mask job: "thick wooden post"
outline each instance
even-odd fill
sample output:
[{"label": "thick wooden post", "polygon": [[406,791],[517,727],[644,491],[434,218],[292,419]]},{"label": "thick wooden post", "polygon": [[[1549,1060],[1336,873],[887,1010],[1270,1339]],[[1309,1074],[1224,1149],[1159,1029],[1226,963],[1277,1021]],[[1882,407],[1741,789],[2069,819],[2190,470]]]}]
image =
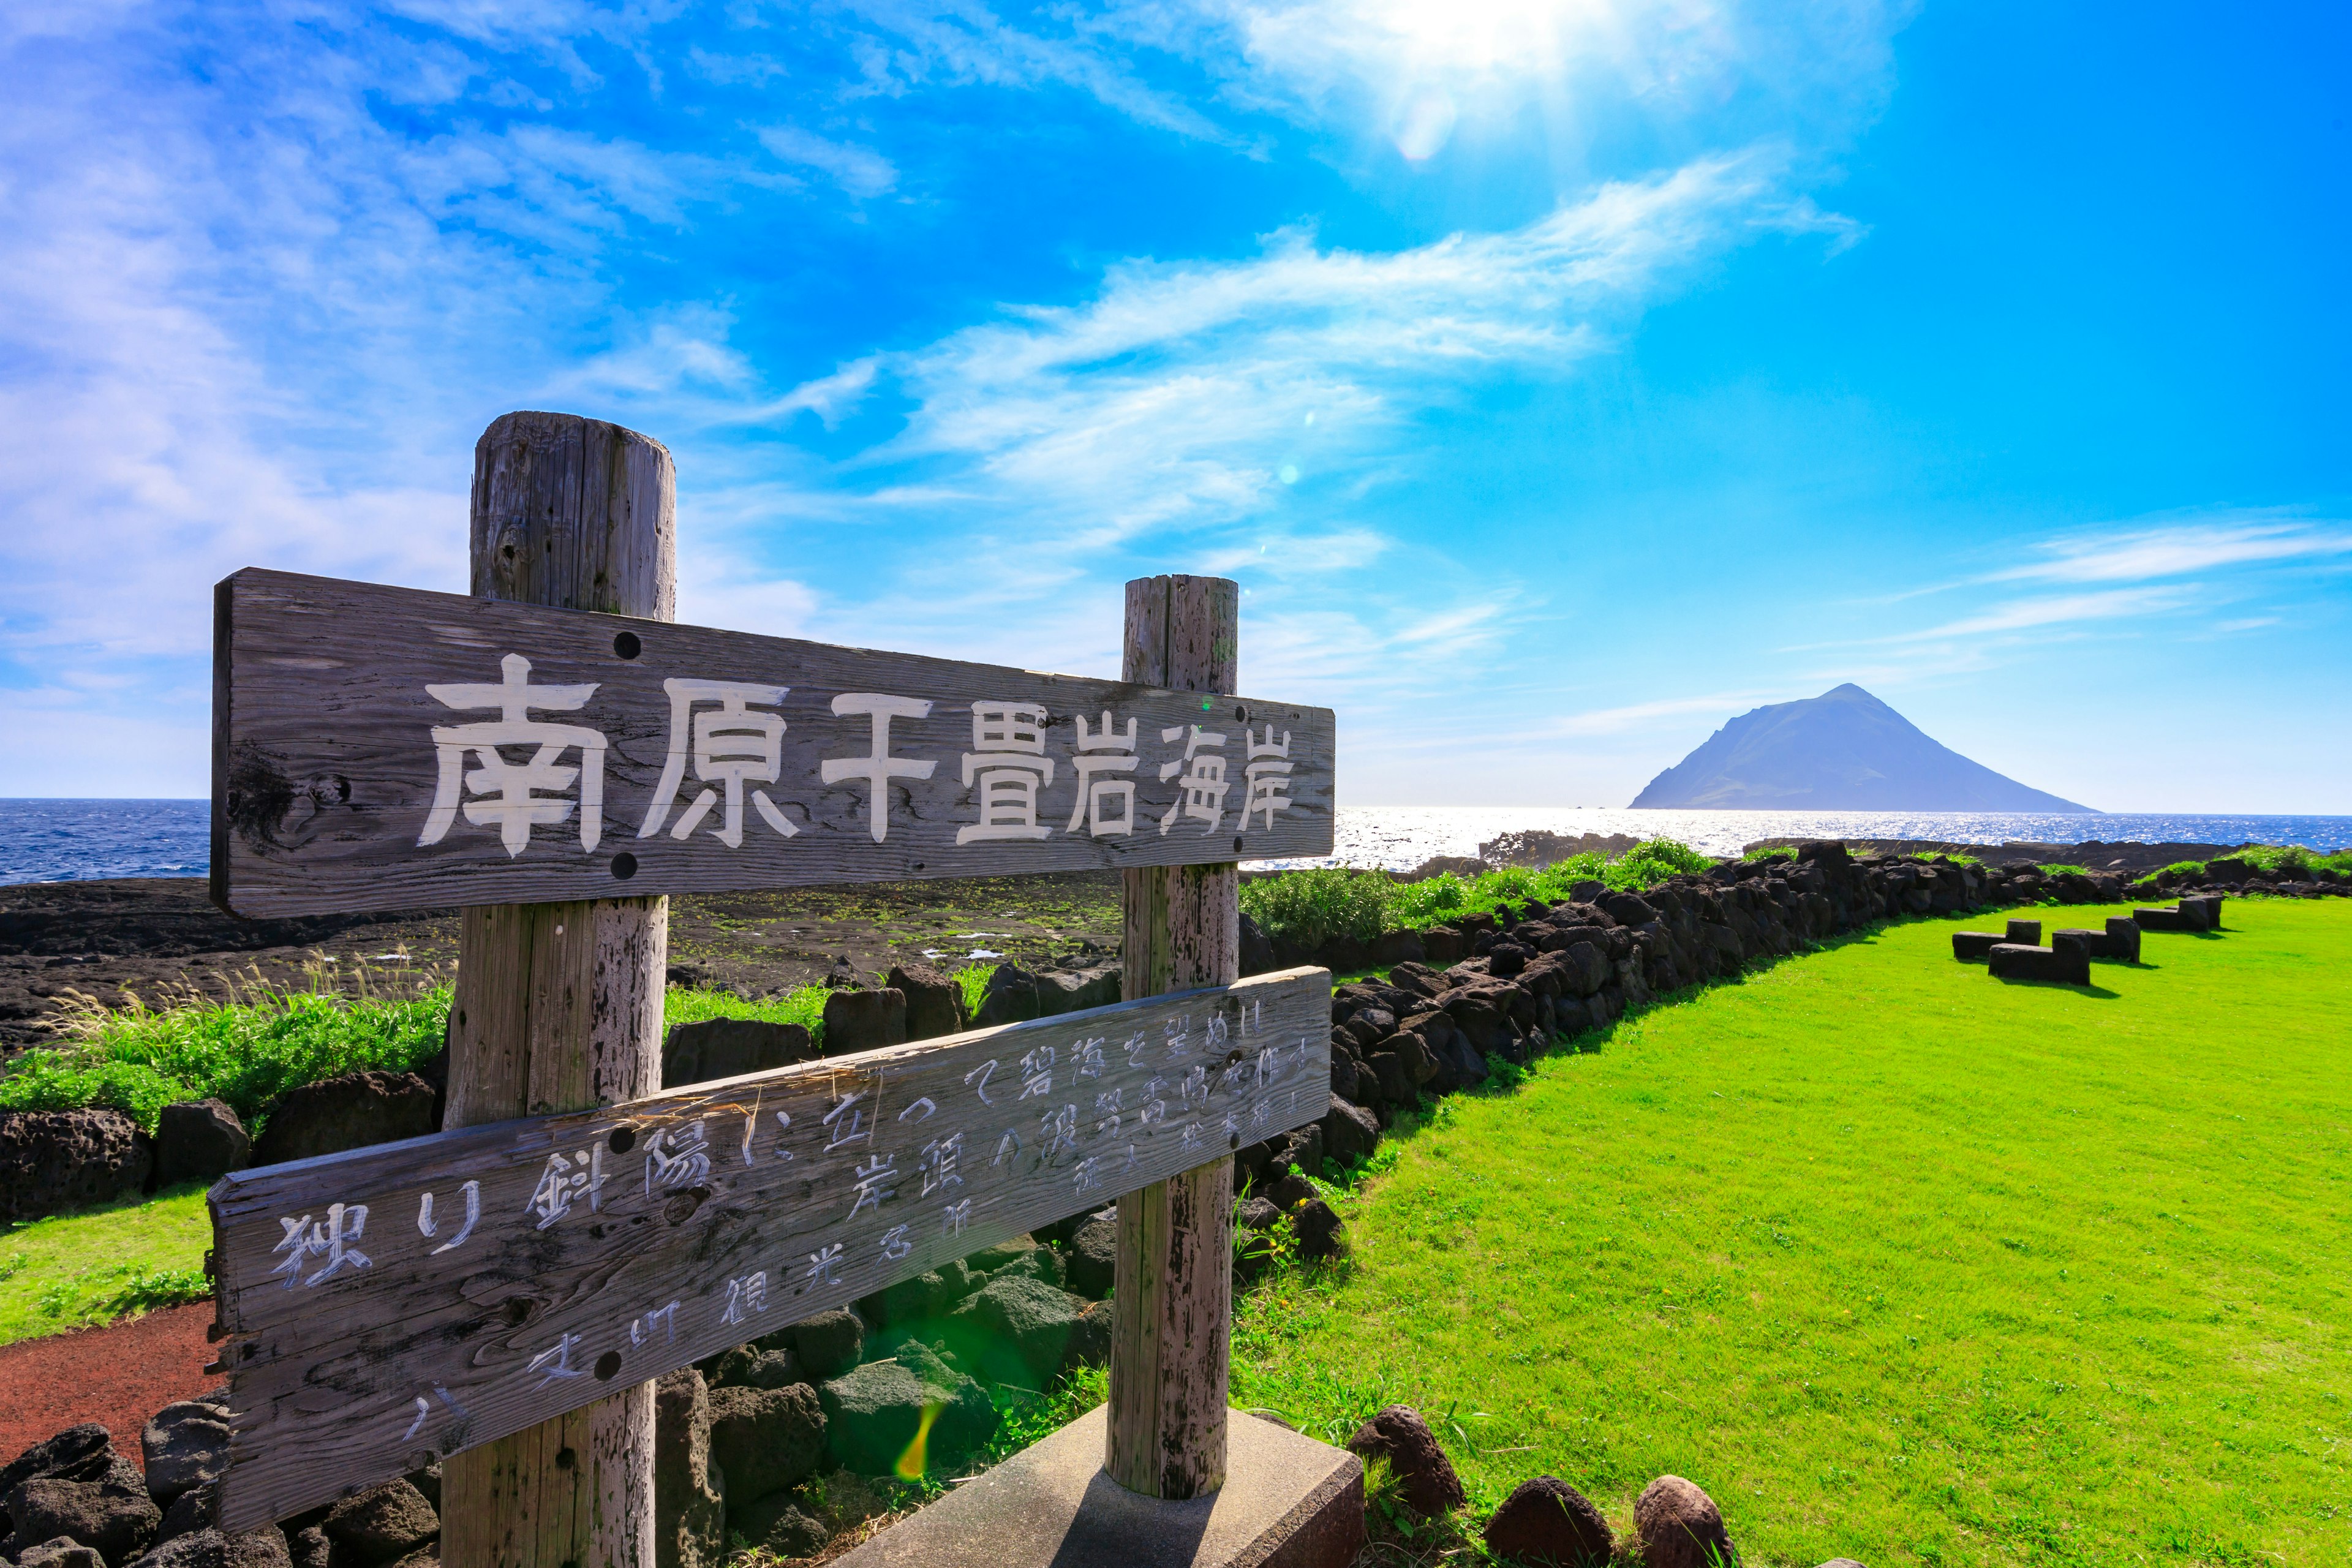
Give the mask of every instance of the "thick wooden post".
[{"label": "thick wooden post", "polygon": [[[659,1047],[667,932],[667,900],[659,897],[466,909],[452,1018],[446,1126],[455,1127],[625,1100],[659,1089]],[[675,619],[675,478],[670,454],[657,442],[614,425],[571,416],[522,411],[494,421],[478,444],[471,508],[471,590],[477,596],[667,620]],[[640,1384],[565,1415],[452,1457],[445,1466],[441,1558],[451,1568],[654,1568],[654,1398],[652,1384]]]},{"label": "thick wooden post", "polygon": [[[1206,1165],[1120,1198],[1105,1468],[1108,1477],[1135,1492],[1171,1500],[1201,1497],[1217,1490],[1225,1479],[1233,1226],[1232,1163],[1228,1149]],[[1238,865],[1230,863],[1124,871],[1124,994],[1129,1001],[1189,986],[1231,984],[1239,977]],[[1226,579],[1164,575],[1127,584],[1123,679],[1181,690],[1228,696],[1237,689],[1238,586]],[[1227,756],[1242,756],[1240,727],[1229,706],[1210,705],[1199,722],[1228,734]]]}]

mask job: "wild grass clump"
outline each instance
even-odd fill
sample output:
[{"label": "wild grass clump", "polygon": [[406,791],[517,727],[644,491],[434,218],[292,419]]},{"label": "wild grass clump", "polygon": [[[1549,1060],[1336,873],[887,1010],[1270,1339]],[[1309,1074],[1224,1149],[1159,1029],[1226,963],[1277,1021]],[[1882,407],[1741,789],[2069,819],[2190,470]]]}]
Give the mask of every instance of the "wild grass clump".
[{"label": "wild grass clump", "polygon": [[1797,852],[1794,846],[1778,846],[1774,847],[1760,847],[1749,849],[1743,854],[1742,862],[1756,863],[1774,859],[1794,859]]},{"label": "wild grass clump", "polygon": [[976,1017],[985,999],[987,984],[996,966],[993,961],[976,961],[956,970],[950,976],[961,989],[967,1017]]},{"label": "wild grass clump", "polygon": [[1504,868],[1466,879],[1449,872],[1416,882],[1402,882],[1384,871],[1335,868],[1292,872],[1247,881],[1241,889],[1243,910],[1271,936],[1312,948],[1336,938],[1370,942],[1384,931],[1420,929],[1535,900],[1554,903],[1566,900],[1578,882],[1598,881],[1613,889],[1640,890],[1677,873],[1698,873],[1714,865],[1713,858],[1675,840],[1644,840],[1613,860],[1584,852],[1542,868]]},{"label": "wild grass clump", "polygon": [[2342,874],[2352,874],[2352,848],[2323,854],[2303,846],[2253,846],[2236,852],[2232,856],[2273,875],[2283,871],[2308,877],[2315,871],[2325,869]]},{"label": "wild grass clump", "polygon": [[813,1039],[822,1040],[825,987],[808,984],[774,997],[746,999],[730,991],[698,988],[672,988],[664,994],[664,1027],[722,1017],[799,1025],[809,1030]]},{"label": "wild grass clump", "polygon": [[274,1101],[289,1089],[325,1078],[363,1069],[408,1070],[441,1050],[451,993],[443,984],[408,999],[252,985],[226,1002],[193,994],[155,1009],[131,995],[126,1007],[109,1009],[91,997],[68,993],[60,1026],[66,1044],[26,1051],[0,1077],[0,1109],[65,1110],[94,1105],[121,1110],[152,1135],[163,1107],[178,1100],[218,1098],[257,1132]]},{"label": "wild grass clump", "polygon": [[2080,865],[2051,863],[2037,863],[2036,869],[2047,876],[2053,876],[2068,874],[2086,876],[2090,874],[2087,868]]},{"label": "wild grass clump", "polygon": [[1371,941],[1396,923],[1390,917],[1402,888],[1385,871],[1329,868],[1296,871],[1244,883],[1240,892],[1243,910],[1266,931],[1309,948],[1335,939]]}]

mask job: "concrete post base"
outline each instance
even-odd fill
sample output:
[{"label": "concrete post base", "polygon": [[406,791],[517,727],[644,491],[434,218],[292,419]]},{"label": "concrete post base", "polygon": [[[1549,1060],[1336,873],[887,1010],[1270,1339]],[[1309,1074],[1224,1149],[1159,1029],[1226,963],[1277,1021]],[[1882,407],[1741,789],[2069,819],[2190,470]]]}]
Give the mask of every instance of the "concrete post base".
[{"label": "concrete post base", "polygon": [[1159,1501],[1126,1490],[1102,1473],[1107,1413],[1101,1406],[836,1560],[836,1568],[1346,1568],[1365,1543],[1363,1469],[1355,1456],[1265,1421],[1234,1412],[1229,1423],[1228,1480],[1215,1495],[1187,1502]]}]

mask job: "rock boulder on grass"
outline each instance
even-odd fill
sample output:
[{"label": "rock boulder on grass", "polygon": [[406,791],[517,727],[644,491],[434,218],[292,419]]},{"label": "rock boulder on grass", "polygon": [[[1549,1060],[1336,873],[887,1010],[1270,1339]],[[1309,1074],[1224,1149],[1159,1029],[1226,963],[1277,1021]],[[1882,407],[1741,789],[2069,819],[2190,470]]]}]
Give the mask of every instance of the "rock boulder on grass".
[{"label": "rock boulder on grass", "polygon": [[1300,1204],[1290,1212],[1300,1257],[1310,1261],[1331,1261],[1346,1255],[1349,1246],[1343,1221],[1324,1199],[1314,1197]]},{"label": "rock boulder on grass", "polygon": [[654,1483],[656,1568],[717,1568],[725,1557],[725,1504],[710,1472],[710,1404],[701,1373],[691,1366],[666,1374],[656,1382]]},{"label": "rock boulder on grass", "polygon": [[121,1456],[115,1454],[108,1427],[97,1423],[83,1423],[65,1429],[27,1447],[0,1469],[0,1507],[18,1485],[36,1478],[93,1481],[107,1477]]},{"label": "rock boulder on grass", "polygon": [[0,1110],[0,1224],[35,1220],[133,1196],[144,1189],[153,1166],[152,1145],[129,1116],[116,1109],[94,1108],[52,1111]]},{"label": "rock boulder on grass", "polygon": [[121,1461],[118,1470],[101,1480],[78,1481],[39,1477],[21,1483],[5,1500],[15,1535],[21,1541],[45,1542],[62,1536],[97,1549],[111,1568],[119,1568],[141,1555],[151,1544],[162,1521],[162,1512],[150,1497],[135,1467]]},{"label": "rock boulder on grass", "polygon": [[433,1133],[436,1097],[431,1084],[416,1074],[371,1070],[345,1074],[297,1088],[285,1094],[272,1110],[253,1152],[253,1164],[265,1165],[314,1157]]},{"label": "rock boulder on grass", "polygon": [[814,1058],[818,1054],[807,1029],[797,1024],[739,1018],[715,1018],[674,1026],[665,1035],[662,1049],[662,1086],[666,1089],[772,1069]]},{"label": "rock boulder on grass", "polygon": [[1521,1483],[1495,1512],[1485,1529],[1484,1539],[1489,1553],[1536,1568],[1583,1568],[1608,1563],[1615,1550],[1614,1537],[1599,1508],[1565,1482],[1549,1476],[1540,1476]]},{"label": "rock boulder on grass", "polygon": [[796,1485],[814,1472],[825,1450],[827,1422],[815,1390],[804,1384],[776,1390],[728,1387],[710,1392],[710,1454],[725,1478],[727,1497],[745,1503]]},{"label": "rock boulder on grass", "polygon": [[275,1525],[228,1536],[210,1526],[175,1538],[140,1560],[139,1568],[293,1568],[288,1540]]},{"label": "rock boulder on grass", "polygon": [[1465,1494],[1457,1475],[1423,1418],[1413,1408],[1400,1405],[1385,1407],[1351,1435],[1347,1447],[1361,1459],[1384,1458],[1397,1479],[1408,1506],[1422,1516],[1438,1516],[1463,1505]]},{"label": "rock boulder on grass", "polygon": [[1022,1274],[1002,1274],[955,1307],[950,1321],[961,1331],[954,1342],[960,1355],[991,1382],[1038,1388],[1062,1366],[1074,1324],[1086,1301],[1054,1285]]},{"label": "rock boulder on grass", "polygon": [[829,1531],[802,1508],[794,1494],[778,1494],[728,1511],[726,1525],[728,1534],[740,1536],[750,1544],[780,1558],[792,1559],[815,1555],[830,1538]]},{"label": "rock boulder on grass", "polygon": [[229,1436],[227,1407],[192,1400],[168,1405],[147,1423],[142,1434],[147,1490],[160,1507],[167,1507],[185,1491],[217,1480],[227,1463]]},{"label": "rock boulder on grass", "polygon": [[[825,1384],[817,1391],[825,1414],[828,1447],[838,1463],[861,1475],[899,1474],[901,1465],[935,1473],[951,1468],[988,1441],[996,1429],[999,1415],[988,1395],[972,1378],[953,1371],[920,1342],[900,1346],[894,1359],[866,1363]],[[924,1426],[927,1409],[931,1412],[928,1430]]]},{"label": "rock boulder on grass", "polygon": [[79,1543],[68,1537],[61,1536],[25,1549],[16,1559],[20,1568],[102,1568],[104,1560],[95,1549]]},{"label": "rock boulder on grass", "polygon": [[1097,1216],[1080,1226],[1071,1238],[1067,1265],[1068,1287],[1074,1293],[1099,1300],[1110,1294],[1115,1281],[1118,1228],[1114,1218]]},{"label": "rock boulder on grass", "polygon": [[1363,1108],[1336,1096],[1330,1100],[1328,1110],[1318,1124],[1323,1135],[1325,1156],[1346,1163],[1365,1160],[1373,1152],[1381,1134],[1378,1119]]},{"label": "rock boulder on grass", "polygon": [[161,1110],[155,1142],[154,1184],[161,1188],[191,1182],[209,1183],[246,1163],[251,1146],[249,1134],[233,1110],[218,1098],[169,1104]]},{"label": "rock boulder on grass", "polygon": [[1645,1568],[1719,1568],[1738,1560],[1717,1508],[1703,1489],[1685,1478],[1669,1474],[1657,1477],[1643,1492],[1635,1503],[1635,1525],[1643,1550]]},{"label": "rock boulder on grass", "polygon": [[845,1309],[835,1309],[811,1316],[790,1328],[791,1343],[812,1383],[820,1383],[856,1364],[861,1356],[866,1326],[855,1312]]},{"label": "rock boulder on grass", "polygon": [[908,1039],[908,1004],[905,994],[892,986],[873,989],[836,990],[826,997],[824,1013],[825,1054],[832,1057],[900,1045]]},{"label": "rock boulder on grass", "polygon": [[952,978],[931,967],[919,964],[893,966],[887,978],[888,986],[900,991],[906,998],[906,1037],[909,1041],[943,1037],[961,1032],[966,1026],[962,987]]},{"label": "rock boulder on grass", "polygon": [[404,1478],[372,1487],[335,1502],[321,1523],[333,1544],[359,1563],[380,1566],[399,1561],[437,1535],[441,1525],[436,1512],[418,1489]]},{"label": "rock boulder on grass", "polygon": [[795,1352],[789,1348],[765,1349],[755,1343],[736,1347],[721,1354],[709,1382],[711,1386],[740,1386],[775,1390],[809,1380]]}]

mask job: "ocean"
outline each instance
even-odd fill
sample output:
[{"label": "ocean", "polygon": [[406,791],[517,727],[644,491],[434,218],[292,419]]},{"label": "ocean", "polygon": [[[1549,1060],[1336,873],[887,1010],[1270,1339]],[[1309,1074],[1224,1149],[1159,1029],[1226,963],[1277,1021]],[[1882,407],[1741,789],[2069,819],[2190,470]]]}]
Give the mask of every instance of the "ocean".
[{"label": "ocean", "polygon": [[[2321,851],[2352,847],[2352,816],[1775,812],[1517,807],[1371,807],[1339,811],[1335,855],[1327,862],[1263,862],[1266,865],[1338,864],[1408,869],[1436,855],[1475,855],[1480,843],[1514,829],[1673,837],[1713,854],[1732,854],[1758,839],[1786,837],[1930,839],[1973,843],[2109,841],[2302,844]],[[0,884],[134,877],[196,877],[208,869],[208,803],[202,800],[0,799]]]}]

